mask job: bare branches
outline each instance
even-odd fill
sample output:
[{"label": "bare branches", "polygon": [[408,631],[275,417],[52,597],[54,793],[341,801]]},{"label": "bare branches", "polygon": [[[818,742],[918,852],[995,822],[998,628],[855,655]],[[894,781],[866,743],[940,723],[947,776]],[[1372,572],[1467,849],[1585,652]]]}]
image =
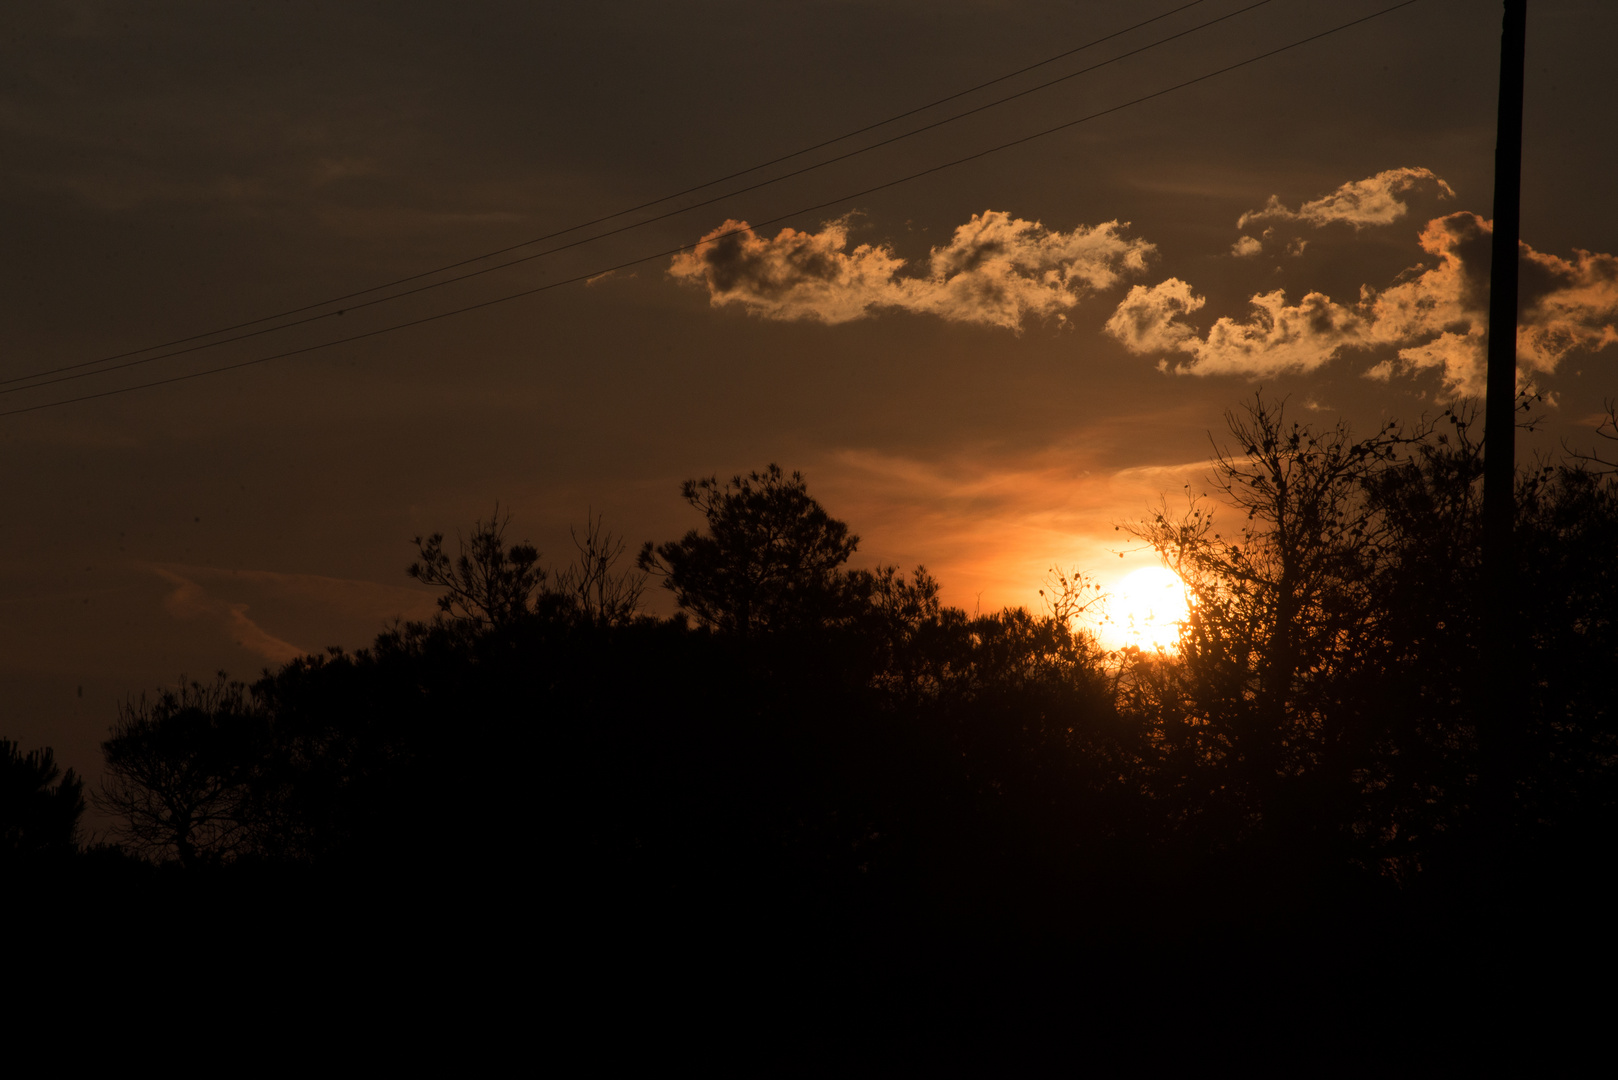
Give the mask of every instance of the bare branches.
[{"label": "bare branches", "polygon": [[1057,620],[1071,628],[1076,619],[1103,601],[1101,589],[1077,569],[1065,570],[1059,566],[1050,568],[1039,592],[1049,617]]},{"label": "bare branches", "polygon": [[[1569,456],[1591,471],[1600,474],[1618,474],[1618,448],[1609,451],[1611,457],[1602,452],[1600,445],[1588,452],[1568,451]],[[1609,398],[1604,401],[1605,415],[1595,429],[1595,434],[1601,439],[1609,443],[1618,444],[1618,399]]]},{"label": "bare branches", "polygon": [[635,567],[620,571],[616,568],[627,550],[623,538],[604,530],[602,516],[587,512],[585,537],[581,540],[576,529],[569,529],[578,552],[575,562],[556,577],[556,591],[576,602],[581,612],[589,621],[602,626],[624,625],[636,617],[648,579],[648,573]]},{"label": "bare branches", "polygon": [[1545,395],[1539,388],[1526,385],[1518,389],[1514,402],[1514,412],[1523,414],[1524,418],[1516,421],[1515,426],[1523,431],[1535,432],[1545,421],[1547,415],[1543,412],[1535,412],[1533,407],[1544,401]]}]

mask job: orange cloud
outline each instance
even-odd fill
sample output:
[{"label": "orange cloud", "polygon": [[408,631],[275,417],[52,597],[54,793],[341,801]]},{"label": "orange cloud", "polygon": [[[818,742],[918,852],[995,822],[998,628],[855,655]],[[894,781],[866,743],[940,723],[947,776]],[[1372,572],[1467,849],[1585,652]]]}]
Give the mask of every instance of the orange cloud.
[{"label": "orange cloud", "polygon": [[902,290],[894,277],[905,264],[887,248],[863,244],[847,252],[848,220],[829,221],[818,234],[782,229],[773,240],[757,236],[745,221],[728,220],[704,237],[698,247],[675,256],[668,272],[672,277],[705,284],[713,305],[738,304],[763,317],[781,320],[811,320],[837,324],[865,317],[874,307],[901,306]]},{"label": "orange cloud", "polygon": [[931,249],[924,274],[901,275],[906,263],[886,245],[862,244],[848,251],[848,218],[826,223],[818,234],[785,228],[772,239],[759,236],[744,222],[730,220],[705,236],[698,247],[675,257],[668,271],[674,278],[706,286],[713,306],[737,304],[764,318],[844,323],[885,310],[898,310],[1019,331],[1028,318],[1062,318],[1087,295],[1115,286],[1125,275],[1143,272],[1154,245],[1121,235],[1127,225],[1114,221],[1064,232],[991,209],[957,228],[948,244]]},{"label": "orange cloud", "polygon": [[[1244,322],[1223,316],[1201,335],[1184,318],[1204,306],[1186,282],[1172,278],[1153,286],[1135,286],[1105,326],[1106,332],[1137,354],[1187,353],[1190,358],[1176,367],[1181,373],[1242,375],[1263,378],[1283,372],[1315,370],[1347,350],[1395,351],[1368,368],[1367,377],[1386,379],[1403,372],[1438,371],[1448,392],[1480,396],[1484,386],[1491,224],[1474,213],[1459,212],[1430,220],[1417,241],[1431,261],[1412,268],[1384,290],[1362,285],[1357,303],[1345,306],[1318,292],[1307,293],[1298,304],[1288,304],[1283,290],[1255,295],[1248,301],[1255,310]],[[1539,252],[1522,243],[1518,350],[1519,381],[1554,372],[1565,357],[1577,351],[1596,351],[1618,341],[1618,257],[1579,250],[1571,260]]]},{"label": "orange cloud", "polygon": [[1345,347],[1357,344],[1365,332],[1364,318],[1315,291],[1307,294],[1297,304],[1287,305],[1283,289],[1251,297],[1249,303],[1255,310],[1247,320],[1239,322],[1226,316],[1216,320],[1203,340],[1192,340],[1181,346],[1197,358],[1190,370],[1198,374],[1239,374],[1263,378],[1285,372],[1310,371],[1323,365]]},{"label": "orange cloud", "polygon": [[1236,227],[1244,229],[1251,223],[1270,221],[1293,221],[1317,227],[1335,223],[1347,223],[1357,230],[1369,226],[1391,224],[1404,216],[1409,207],[1399,196],[1420,188],[1435,189],[1440,198],[1453,198],[1455,194],[1450,185],[1428,169],[1415,166],[1386,170],[1366,179],[1346,183],[1326,196],[1304,203],[1295,211],[1284,206],[1276,195],[1271,195],[1264,209],[1242,213]]},{"label": "orange cloud", "polygon": [[1319,293],[1309,293],[1297,304],[1287,305],[1284,290],[1252,296],[1250,303],[1255,310],[1245,322],[1221,316],[1203,336],[1182,319],[1206,304],[1187,283],[1173,277],[1154,286],[1135,286],[1105,325],[1105,332],[1139,355],[1177,351],[1190,353],[1194,359],[1178,369],[1199,374],[1236,374],[1262,377],[1288,371],[1310,371],[1324,364],[1345,346],[1358,343],[1365,334],[1364,318]]},{"label": "orange cloud", "polygon": [[1181,318],[1205,306],[1205,298],[1194,295],[1191,285],[1177,278],[1170,278],[1154,286],[1134,285],[1104,326],[1104,330],[1134,352],[1143,353],[1182,350],[1196,341],[1197,332]]}]

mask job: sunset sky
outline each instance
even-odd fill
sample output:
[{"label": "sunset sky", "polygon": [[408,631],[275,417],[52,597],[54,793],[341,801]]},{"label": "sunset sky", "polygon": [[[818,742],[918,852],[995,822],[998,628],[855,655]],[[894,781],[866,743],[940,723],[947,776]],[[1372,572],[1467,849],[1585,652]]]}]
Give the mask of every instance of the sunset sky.
[{"label": "sunset sky", "polygon": [[[98,374],[94,361],[331,299],[531,240],[747,169],[992,80],[1179,6],[1089,2],[521,3],[84,3],[8,4],[0,16],[0,391],[5,515],[0,516],[0,732],[90,773],[119,701],[187,674],[245,677],[305,651],[366,645],[392,616],[428,616],[433,594],[405,578],[416,534],[463,529],[498,506],[555,562],[592,510],[630,544],[673,538],[699,522],[678,496],[682,479],[783,465],[862,538],[856,565],[925,563],[960,607],[1032,604],[1049,566],[1078,568],[1107,583],[1156,560],[1114,527],[1201,489],[1223,414],[1262,387],[1299,419],[1364,429],[1434,413],[1479,389],[1501,6],[1494,0],[1425,0],[1253,64],[906,182],[876,187],[1144,97],[1389,7],[1396,0],[1205,0],[1110,41],[830,147],[499,259],[503,261],[712,199],[637,229],[386,303],[337,302],[296,328]],[[1534,0],[1528,13],[1522,365],[1547,395],[1544,431],[1519,441],[1519,456],[1590,445],[1604,399],[1618,395],[1618,214],[1615,210],[1618,6],[1602,0]],[[1172,41],[929,131],[753,191],[725,194],[1186,32]],[[30,412],[20,410],[300,349],[560,282],[507,303],[217,374]]]}]

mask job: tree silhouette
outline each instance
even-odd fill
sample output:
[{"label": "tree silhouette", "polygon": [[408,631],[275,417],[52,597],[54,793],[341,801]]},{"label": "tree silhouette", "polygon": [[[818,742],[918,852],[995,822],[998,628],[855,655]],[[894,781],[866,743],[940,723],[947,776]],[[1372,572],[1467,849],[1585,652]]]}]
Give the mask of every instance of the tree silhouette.
[{"label": "tree silhouette", "polygon": [[150,700],[145,695],[120,707],[119,716],[102,748],[107,768],[100,791],[93,796],[98,807],[119,819],[113,834],[140,854],[160,859],[175,857],[184,867],[227,860],[253,845],[252,822],[247,812],[252,775],[260,755],[262,724],[241,683],[228,682],[222,672],[213,683],[187,682]]},{"label": "tree silhouette", "polygon": [[642,570],[661,577],[681,608],[695,616],[702,625],[743,636],[820,622],[838,614],[844,595],[838,570],[857,548],[858,538],[809,495],[801,473],[786,474],[773,463],[764,472],[734,477],[722,487],[715,477],[684,482],[682,496],[707,519],[707,535],[691,529],[682,540],[656,545],[647,541],[636,562]]},{"label": "tree silhouette", "polygon": [[548,573],[540,566],[538,550],[528,543],[506,546],[504,536],[510,517],[500,517],[498,503],[488,522],[476,521],[469,536],[460,538],[458,556],[453,559],[443,550],[443,533],[414,538],[421,559],[406,569],[410,577],[446,590],[436,603],[446,615],[479,626],[507,626],[531,610],[535,595],[544,589]]},{"label": "tree silhouette", "polygon": [[[1343,824],[1343,801],[1369,770],[1367,761],[1387,717],[1371,707],[1379,674],[1400,650],[1388,648],[1389,623],[1401,598],[1394,587],[1407,529],[1417,522],[1390,514],[1394,493],[1424,476],[1415,448],[1428,444],[1434,428],[1428,423],[1408,432],[1391,423],[1368,438],[1355,438],[1343,424],[1322,432],[1285,420],[1283,406],[1256,398],[1239,413],[1226,414],[1237,450],[1217,452],[1213,479],[1228,506],[1242,516],[1229,537],[1208,505],[1195,498],[1180,517],[1165,510],[1131,530],[1152,544],[1187,584],[1193,600],[1174,669],[1144,673],[1142,684],[1167,707],[1168,742],[1188,745],[1181,762],[1224,774],[1218,787],[1231,802],[1222,829],[1237,833],[1242,820],[1269,833],[1332,830]],[[1178,675],[1178,688],[1163,681]]]},{"label": "tree silhouette", "polygon": [[1618,813],[1618,790],[1613,789],[1618,763],[1618,709],[1614,705],[1612,674],[1618,667],[1618,472],[1583,458],[1571,464],[1547,465],[1519,479],[1517,494],[1517,587],[1513,600],[1513,617],[1522,628],[1515,659],[1522,680],[1521,715],[1509,734],[1512,758],[1519,764],[1514,793],[1521,822],[1554,822],[1561,828],[1577,827],[1595,844],[1604,844]]},{"label": "tree silhouette", "polygon": [[[1572,461],[1583,463],[1588,470],[1599,473],[1618,472],[1618,454],[1609,446],[1605,452],[1599,447],[1589,451],[1568,451]],[[1604,403],[1605,414],[1595,429],[1595,434],[1608,444],[1618,444],[1618,399],[1607,399]]]},{"label": "tree silhouette", "polygon": [[22,753],[17,743],[0,738],[0,858],[35,857],[68,854],[76,850],[78,825],[85,807],[82,782],[70,768],[64,775],[55,762],[51,747]]},{"label": "tree silhouette", "polygon": [[587,513],[585,537],[581,540],[576,529],[570,530],[577,552],[576,560],[558,575],[555,590],[575,603],[585,619],[599,626],[616,626],[629,622],[637,616],[647,580],[646,571],[637,568],[621,572],[616,568],[626,549],[625,541],[604,529],[601,517]]}]

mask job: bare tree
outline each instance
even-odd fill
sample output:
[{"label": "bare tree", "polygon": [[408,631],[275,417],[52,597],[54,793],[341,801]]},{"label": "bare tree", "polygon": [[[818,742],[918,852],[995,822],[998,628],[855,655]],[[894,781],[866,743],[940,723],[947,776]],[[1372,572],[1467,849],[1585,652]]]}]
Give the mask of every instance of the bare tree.
[{"label": "bare tree", "polygon": [[570,530],[577,552],[576,561],[557,576],[556,590],[577,603],[580,610],[590,621],[603,626],[621,625],[635,619],[648,579],[647,572],[636,568],[616,569],[626,550],[624,539],[604,530],[602,516],[587,512],[585,537],[581,540],[575,528]]},{"label": "bare tree", "polygon": [[[1569,449],[1569,456],[1594,472],[1601,473],[1618,473],[1618,452],[1606,457],[1599,447],[1588,452],[1576,452]],[[1610,443],[1618,443],[1618,399],[1606,399],[1604,403],[1605,415],[1595,429],[1596,435]]]},{"label": "bare tree", "polygon": [[1098,586],[1077,569],[1066,570],[1058,566],[1050,569],[1039,593],[1049,616],[1072,628],[1075,620],[1098,606],[1104,606],[1105,597]]}]

